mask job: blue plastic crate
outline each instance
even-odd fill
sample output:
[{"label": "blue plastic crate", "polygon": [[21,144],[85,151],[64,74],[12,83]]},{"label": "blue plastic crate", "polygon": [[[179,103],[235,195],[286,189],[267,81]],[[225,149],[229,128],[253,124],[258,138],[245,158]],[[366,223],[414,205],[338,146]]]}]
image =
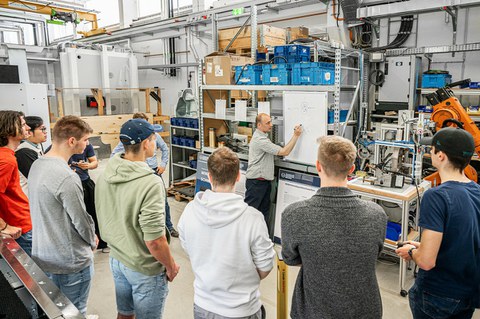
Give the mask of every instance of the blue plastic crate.
[{"label": "blue plastic crate", "polygon": [[[348,115],[348,110],[340,110],[340,122],[344,122],[346,121],[347,113]],[[328,124],[330,124],[334,123],[334,112],[333,110],[329,110],[328,113]]]},{"label": "blue plastic crate", "polygon": [[192,138],[185,138],[185,146],[191,147],[194,148],[195,146],[195,140]]},{"label": "blue plastic crate", "polygon": [[262,81],[263,85],[291,85],[291,78],[292,64],[269,64],[263,66]]},{"label": "blue plastic crate", "polygon": [[288,54],[289,49],[289,45],[284,45],[286,46],[275,46],[274,49],[274,56],[287,56]]},{"label": "blue plastic crate", "polygon": [[180,137],[176,136],[172,136],[172,143],[176,145],[180,145],[181,144],[180,141]]},{"label": "blue plastic crate", "polygon": [[174,117],[173,116],[170,120],[171,125],[174,126],[178,126],[177,121],[178,120]]},{"label": "blue plastic crate", "polygon": [[423,74],[422,81],[422,88],[441,88],[447,85],[448,84],[452,83],[452,76],[449,74]]},{"label": "blue plastic crate", "polygon": [[[262,65],[246,65],[244,66],[235,66],[235,83],[241,85],[261,85],[262,83],[261,76],[262,78],[262,69],[263,71]],[[242,71],[243,68],[243,73]]]},{"label": "blue plastic crate", "polygon": [[292,85],[334,85],[334,66],[333,68],[329,65],[323,64],[324,62],[310,62],[305,63],[296,63],[293,65],[292,76]]},{"label": "blue plastic crate", "polygon": [[291,56],[300,56],[307,57],[309,60],[310,56],[310,48],[306,46],[300,45],[291,45],[289,46],[288,47],[288,55]]},{"label": "blue plastic crate", "polygon": [[199,119],[190,119],[189,122],[189,127],[192,128],[197,128],[199,127],[198,120]]},{"label": "blue plastic crate", "polygon": [[[308,62],[310,61],[310,57],[302,56],[287,56],[286,59],[288,63],[293,63]],[[285,63],[285,60],[281,59],[278,59],[278,62],[283,63]]]},{"label": "blue plastic crate", "polygon": [[386,234],[386,238],[393,241],[397,241],[400,239],[401,233],[401,225],[396,223],[390,222],[387,223]]},{"label": "blue plastic crate", "polygon": [[196,170],[197,166],[197,160],[190,160],[189,162],[189,166],[192,168],[195,168]]}]

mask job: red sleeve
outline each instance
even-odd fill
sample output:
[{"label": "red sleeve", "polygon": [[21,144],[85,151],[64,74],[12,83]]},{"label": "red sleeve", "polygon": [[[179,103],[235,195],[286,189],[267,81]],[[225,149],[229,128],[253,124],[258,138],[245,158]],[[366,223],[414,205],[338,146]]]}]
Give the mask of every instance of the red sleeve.
[{"label": "red sleeve", "polygon": [[5,193],[8,186],[13,175],[14,170],[16,169],[15,166],[10,163],[6,162],[0,162],[0,193]]}]

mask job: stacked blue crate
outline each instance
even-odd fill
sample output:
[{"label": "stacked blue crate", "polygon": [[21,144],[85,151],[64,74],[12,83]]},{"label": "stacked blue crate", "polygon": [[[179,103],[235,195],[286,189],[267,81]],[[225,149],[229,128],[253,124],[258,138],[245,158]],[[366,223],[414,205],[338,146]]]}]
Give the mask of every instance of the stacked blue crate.
[{"label": "stacked blue crate", "polygon": [[263,85],[291,85],[291,76],[292,64],[269,64],[263,66],[262,79]]},{"label": "stacked blue crate", "polygon": [[444,73],[432,74],[424,73],[422,77],[422,88],[440,88],[444,87],[448,84],[452,83],[452,76],[449,74]]},{"label": "stacked blue crate", "polygon": [[287,45],[285,46],[278,46],[274,47],[274,54],[275,62],[280,64],[285,63],[293,63],[306,62],[310,61],[310,48],[306,46],[300,45]]},{"label": "stacked blue crate", "polygon": [[293,64],[292,79],[292,85],[334,85],[334,63],[318,62],[304,62],[302,63],[297,63]]},{"label": "stacked blue crate", "polygon": [[246,65],[244,66],[235,66],[235,83],[241,85],[262,85],[262,65]]}]

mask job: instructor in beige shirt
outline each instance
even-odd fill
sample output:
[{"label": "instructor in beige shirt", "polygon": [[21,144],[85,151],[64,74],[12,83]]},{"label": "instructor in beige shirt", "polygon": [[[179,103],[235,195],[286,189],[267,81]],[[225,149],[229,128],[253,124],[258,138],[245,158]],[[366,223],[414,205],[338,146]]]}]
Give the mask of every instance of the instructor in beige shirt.
[{"label": "instructor in beige shirt", "polygon": [[256,118],[256,129],[251,140],[249,148],[249,155],[248,166],[246,174],[246,189],[245,202],[249,205],[259,210],[264,216],[267,225],[269,225],[270,195],[271,189],[271,182],[274,178],[274,156],[286,156],[290,154],[294,147],[302,132],[301,125],[297,125],[294,129],[294,134],[290,141],[283,147],[275,144],[268,138],[268,134],[272,129],[273,124],[269,115],[264,113],[259,113]]}]

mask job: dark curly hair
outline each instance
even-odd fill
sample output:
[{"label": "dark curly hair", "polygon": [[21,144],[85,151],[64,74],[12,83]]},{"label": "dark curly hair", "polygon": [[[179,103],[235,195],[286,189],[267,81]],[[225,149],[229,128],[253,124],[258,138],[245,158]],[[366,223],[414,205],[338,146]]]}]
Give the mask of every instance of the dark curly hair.
[{"label": "dark curly hair", "polygon": [[5,147],[8,143],[8,137],[15,137],[22,133],[22,128],[21,119],[24,115],[22,112],[9,110],[0,111],[0,147]]}]

